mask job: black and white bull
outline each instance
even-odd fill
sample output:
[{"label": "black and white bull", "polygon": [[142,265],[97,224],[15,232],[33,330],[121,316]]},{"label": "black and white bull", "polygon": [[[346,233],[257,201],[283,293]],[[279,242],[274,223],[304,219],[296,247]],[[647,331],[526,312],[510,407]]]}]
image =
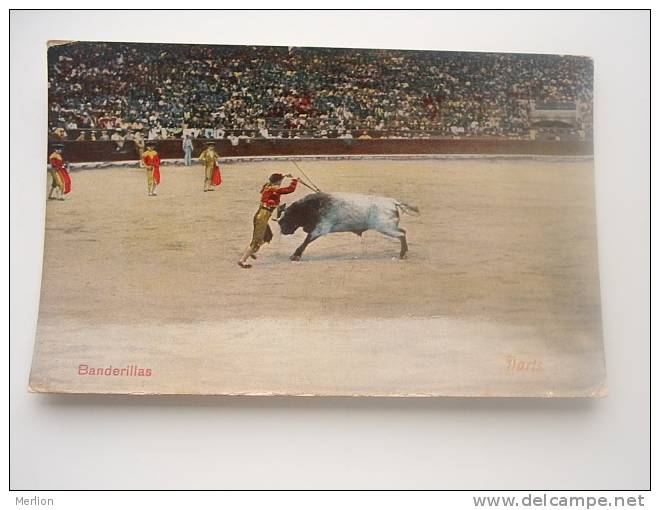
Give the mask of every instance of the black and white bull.
[{"label": "black and white bull", "polygon": [[391,198],[358,194],[317,192],[310,194],[286,207],[278,221],[282,234],[291,235],[300,227],[307,233],[306,239],[289,258],[294,261],[299,261],[306,248],[311,242],[326,234],[336,232],[352,232],[360,236],[367,230],[375,230],[383,234],[400,240],[400,258],[405,258],[408,248],[405,229],[399,227],[400,215],[399,211],[420,213],[417,208]]}]

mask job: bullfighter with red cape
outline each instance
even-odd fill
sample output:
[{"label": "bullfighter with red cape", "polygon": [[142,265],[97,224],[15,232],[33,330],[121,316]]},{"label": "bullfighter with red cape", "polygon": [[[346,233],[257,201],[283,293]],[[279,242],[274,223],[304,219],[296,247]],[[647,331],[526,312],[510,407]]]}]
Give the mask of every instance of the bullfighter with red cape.
[{"label": "bullfighter with red cape", "polygon": [[63,194],[68,194],[71,190],[71,178],[64,164],[63,155],[63,145],[58,145],[54,147],[54,151],[50,154],[49,159],[50,166],[49,171],[52,179],[51,188],[48,197],[49,200],[64,200]]},{"label": "bullfighter with red cape", "polygon": [[147,147],[142,156],[142,160],[146,169],[148,192],[148,196],[157,196],[156,189],[160,182],[160,158],[158,154],[155,150],[155,147],[153,143],[149,143],[145,146]]}]

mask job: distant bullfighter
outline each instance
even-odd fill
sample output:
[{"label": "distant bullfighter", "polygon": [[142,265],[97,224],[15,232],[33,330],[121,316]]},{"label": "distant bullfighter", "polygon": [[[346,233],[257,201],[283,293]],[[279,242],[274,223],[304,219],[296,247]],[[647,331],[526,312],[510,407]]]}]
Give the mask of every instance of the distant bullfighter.
[{"label": "distant bullfighter", "polygon": [[334,232],[352,232],[361,236],[364,231],[373,229],[387,236],[399,239],[401,244],[399,257],[405,259],[408,248],[405,229],[399,227],[400,213],[420,213],[418,208],[391,198],[358,194],[317,192],[306,196],[288,206],[278,221],[282,234],[291,235],[300,227],[309,235],[290,257],[291,261],[299,261],[306,247],[314,240],[326,234]]}]

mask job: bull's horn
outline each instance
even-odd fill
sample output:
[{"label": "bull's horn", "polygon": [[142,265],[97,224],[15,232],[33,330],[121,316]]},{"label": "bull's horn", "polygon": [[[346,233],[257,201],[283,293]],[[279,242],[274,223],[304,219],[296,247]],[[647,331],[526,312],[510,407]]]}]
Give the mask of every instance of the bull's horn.
[{"label": "bull's horn", "polygon": [[276,220],[279,221],[286,208],[286,204],[282,204],[277,206],[276,215]]}]

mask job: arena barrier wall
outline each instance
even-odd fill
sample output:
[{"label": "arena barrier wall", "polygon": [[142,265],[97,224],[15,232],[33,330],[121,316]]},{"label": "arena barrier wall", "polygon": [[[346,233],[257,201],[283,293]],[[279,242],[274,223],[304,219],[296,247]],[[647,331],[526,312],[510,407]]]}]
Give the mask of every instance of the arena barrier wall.
[{"label": "arena barrier wall", "polygon": [[[372,139],[368,140],[354,139],[241,139],[238,145],[232,145],[228,139],[214,140],[217,152],[223,157],[266,157],[271,156],[342,155],[463,154],[576,156],[593,156],[593,143],[574,141],[550,141],[491,139]],[[125,142],[120,149],[115,141],[63,141],[65,160],[70,163],[137,161],[139,157],[137,148],[133,142]],[[180,139],[153,141],[161,159],[179,159],[183,157],[182,143]],[[210,140],[195,139],[193,157],[197,157]]]}]

